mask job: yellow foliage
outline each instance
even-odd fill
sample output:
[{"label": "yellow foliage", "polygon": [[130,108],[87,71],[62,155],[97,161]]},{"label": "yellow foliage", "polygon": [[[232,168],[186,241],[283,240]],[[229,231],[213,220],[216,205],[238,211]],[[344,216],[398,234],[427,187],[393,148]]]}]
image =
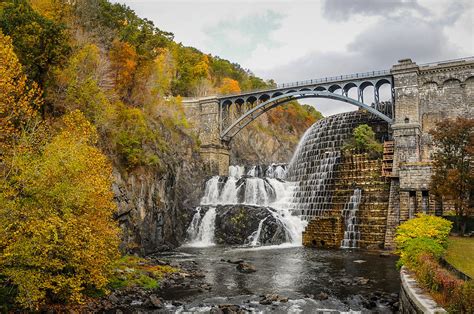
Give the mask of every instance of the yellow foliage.
[{"label": "yellow foliage", "polygon": [[36,83],[33,83],[30,88],[27,84],[27,77],[22,73],[22,69],[17,57],[14,53],[11,38],[2,34],[0,30],[0,151],[1,151],[12,145],[17,141],[24,130],[32,126],[38,117],[37,111],[42,104],[41,92]]},{"label": "yellow foliage", "polygon": [[219,92],[224,95],[226,94],[230,94],[239,93],[241,90],[239,84],[239,82],[230,78],[224,78],[222,81],[222,83],[219,89]]},{"label": "yellow foliage", "polygon": [[192,73],[195,78],[201,78],[210,79],[209,59],[207,55],[203,55],[202,59],[192,68]]},{"label": "yellow foliage", "polygon": [[451,222],[443,218],[419,213],[417,217],[409,220],[400,225],[397,229],[395,241],[399,251],[403,249],[406,243],[410,240],[416,238],[428,238],[434,240],[438,244],[446,248],[447,244],[448,236],[452,226]]},{"label": "yellow foliage", "polygon": [[52,20],[61,22],[65,22],[65,19],[70,17],[71,13],[71,6],[67,3],[67,0],[29,0],[30,3],[33,9],[40,14],[45,17]]},{"label": "yellow foliage", "polygon": [[107,284],[111,264],[118,256],[119,230],[112,216],[117,207],[113,200],[111,166],[106,157],[95,147],[91,145],[97,141],[97,134],[95,129],[79,111],[74,111],[63,119],[64,127],[44,148],[40,154],[27,153],[16,155],[13,160],[17,173],[7,180],[0,181],[2,188],[0,196],[0,272],[6,275],[18,288],[17,300],[22,306],[33,309],[46,302],[82,302],[85,287],[103,288]]}]

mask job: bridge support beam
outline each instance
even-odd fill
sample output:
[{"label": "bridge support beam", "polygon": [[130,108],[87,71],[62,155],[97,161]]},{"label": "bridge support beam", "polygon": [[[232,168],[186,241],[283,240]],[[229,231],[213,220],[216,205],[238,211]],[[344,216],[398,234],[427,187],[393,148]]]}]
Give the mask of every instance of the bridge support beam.
[{"label": "bridge support beam", "polygon": [[200,143],[200,153],[211,174],[216,175],[227,175],[230,159],[230,149],[227,143],[220,139],[220,125],[219,102],[216,97],[207,97],[198,99],[189,99],[183,100],[186,116],[193,126],[195,132],[198,136]]}]

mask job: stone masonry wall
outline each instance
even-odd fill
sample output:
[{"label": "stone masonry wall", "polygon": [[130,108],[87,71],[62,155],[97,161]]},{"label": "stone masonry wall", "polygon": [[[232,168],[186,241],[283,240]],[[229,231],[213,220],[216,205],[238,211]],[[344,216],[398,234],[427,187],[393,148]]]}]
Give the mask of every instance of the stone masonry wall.
[{"label": "stone masonry wall", "polygon": [[474,60],[465,60],[420,66],[408,59],[404,59],[392,67],[391,72],[394,78],[395,104],[395,122],[392,126],[395,152],[393,166],[392,191],[389,202],[389,213],[387,217],[387,233],[385,247],[394,248],[393,237],[396,227],[404,221],[413,217],[416,213],[421,212],[438,215],[442,214],[442,208],[449,208],[449,204],[442,205],[430,195],[429,190],[431,174],[431,168],[430,164],[434,148],[429,131],[434,128],[437,122],[445,118],[468,117],[474,118]]},{"label": "stone masonry wall", "polygon": [[208,98],[192,99],[187,99],[183,101],[186,117],[190,122],[194,131],[198,136],[201,146],[201,155],[203,159],[208,165],[210,173],[222,175],[226,175],[228,171],[230,156],[229,148],[227,144],[221,141],[220,137],[219,114],[219,103],[216,97],[206,97]]},{"label": "stone masonry wall", "polygon": [[333,208],[327,211],[325,216],[311,220],[303,234],[303,244],[307,246],[312,246],[330,248],[339,248],[342,240],[345,228],[345,223],[342,213],[344,207],[354,193],[354,189],[358,188],[362,190],[362,194],[361,201],[357,215],[359,222],[359,228],[361,235],[359,243],[360,248],[383,248],[384,244],[386,229],[386,220],[388,207],[389,191],[389,184],[381,177],[382,165],[381,160],[370,160],[366,154],[348,154],[343,157],[334,174],[334,195],[332,200]]}]

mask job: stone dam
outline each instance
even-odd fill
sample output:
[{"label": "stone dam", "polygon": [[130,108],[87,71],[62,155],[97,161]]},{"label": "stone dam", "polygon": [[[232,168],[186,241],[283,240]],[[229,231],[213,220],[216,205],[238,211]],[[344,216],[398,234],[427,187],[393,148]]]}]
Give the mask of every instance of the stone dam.
[{"label": "stone dam", "polygon": [[[217,175],[208,182],[202,204],[202,215],[195,221],[198,227],[209,212],[217,216],[205,220],[211,229],[222,220],[221,213],[225,211],[230,222],[241,223],[240,229],[251,228],[232,244],[271,244],[268,223],[280,226],[271,230],[281,235],[274,238],[275,242],[299,243],[309,246],[333,248],[392,249],[395,230],[399,224],[413,217],[420,212],[437,215],[450,208],[450,204],[441,202],[430,193],[431,159],[434,148],[429,131],[442,119],[464,116],[474,117],[474,58],[467,59],[419,65],[409,59],[402,59],[390,69],[393,97],[387,113],[392,119],[391,123],[364,109],[327,117],[315,123],[305,134],[298,145],[291,161],[286,165],[266,167],[246,167],[235,173],[235,167],[229,167],[229,146],[219,138],[220,102],[211,98],[185,101],[185,107],[190,119],[194,119],[197,131],[203,144],[202,155]],[[383,156],[379,158],[365,154],[343,151],[342,147],[354,128],[362,124],[369,124],[376,133],[377,140],[383,144]],[[227,242],[222,230],[218,231],[218,243]],[[255,221],[244,223],[245,217],[253,215]],[[256,234],[264,234],[264,241],[255,238]],[[383,104],[374,104],[379,110],[383,110]],[[239,206],[239,210],[230,210],[229,206]],[[238,225],[228,228],[234,231],[239,229]],[[216,238],[207,236],[208,244]],[[258,210],[269,214],[254,214]],[[235,213],[236,217],[229,217],[229,212]],[[217,232],[208,228],[206,232]]]}]

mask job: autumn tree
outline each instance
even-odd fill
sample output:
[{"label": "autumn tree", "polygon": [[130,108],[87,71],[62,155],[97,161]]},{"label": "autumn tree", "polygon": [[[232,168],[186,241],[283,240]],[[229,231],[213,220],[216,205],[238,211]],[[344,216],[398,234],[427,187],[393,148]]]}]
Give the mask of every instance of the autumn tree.
[{"label": "autumn tree", "polygon": [[219,86],[219,91],[222,95],[238,93],[241,91],[240,87],[239,82],[233,79],[229,78],[224,78],[220,87]]},{"label": "autumn tree", "polygon": [[123,42],[115,40],[112,44],[109,54],[112,69],[114,76],[116,88],[122,95],[127,96],[133,82],[133,78],[137,65],[137,54],[135,48],[127,42]]},{"label": "autumn tree", "polygon": [[24,68],[28,78],[37,82],[41,85],[45,84],[46,77],[49,70],[53,67],[61,65],[64,63],[70,51],[69,40],[65,25],[57,23],[44,17],[32,9],[28,1],[24,0],[9,0],[4,3],[4,7],[0,12],[0,27],[5,35],[9,35],[12,39],[15,52]]},{"label": "autumn tree", "polygon": [[15,155],[13,162],[15,170],[6,177],[1,179],[0,204],[0,272],[8,277],[18,289],[17,301],[26,308],[35,309],[45,303],[72,302],[81,302],[86,289],[100,289],[106,286],[111,263],[118,256],[118,227],[112,216],[116,209],[111,188],[112,180],[112,168],[106,157],[95,146],[98,137],[95,129],[78,110],[64,116],[62,128],[39,153],[28,152]]},{"label": "autumn tree", "polygon": [[431,185],[432,191],[439,197],[446,201],[451,202],[454,207],[457,218],[457,227],[463,234],[465,230],[467,217],[473,214],[474,202],[474,119],[460,117],[456,119],[447,119],[437,123],[436,127],[431,132],[436,149],[433,158],[433,173]]},{"label": "autumn tree", "polygon": [[23,132],[34,127],[35,124],[38,120],[38,110],[42,103],[41,92],[34,82],[30,87],[27,83],[27,77],[23,74],[21,66],[16,55],[13,50],[12,42],[10,37],[3,35],[0,30],[0,157],[17,142]]}]

